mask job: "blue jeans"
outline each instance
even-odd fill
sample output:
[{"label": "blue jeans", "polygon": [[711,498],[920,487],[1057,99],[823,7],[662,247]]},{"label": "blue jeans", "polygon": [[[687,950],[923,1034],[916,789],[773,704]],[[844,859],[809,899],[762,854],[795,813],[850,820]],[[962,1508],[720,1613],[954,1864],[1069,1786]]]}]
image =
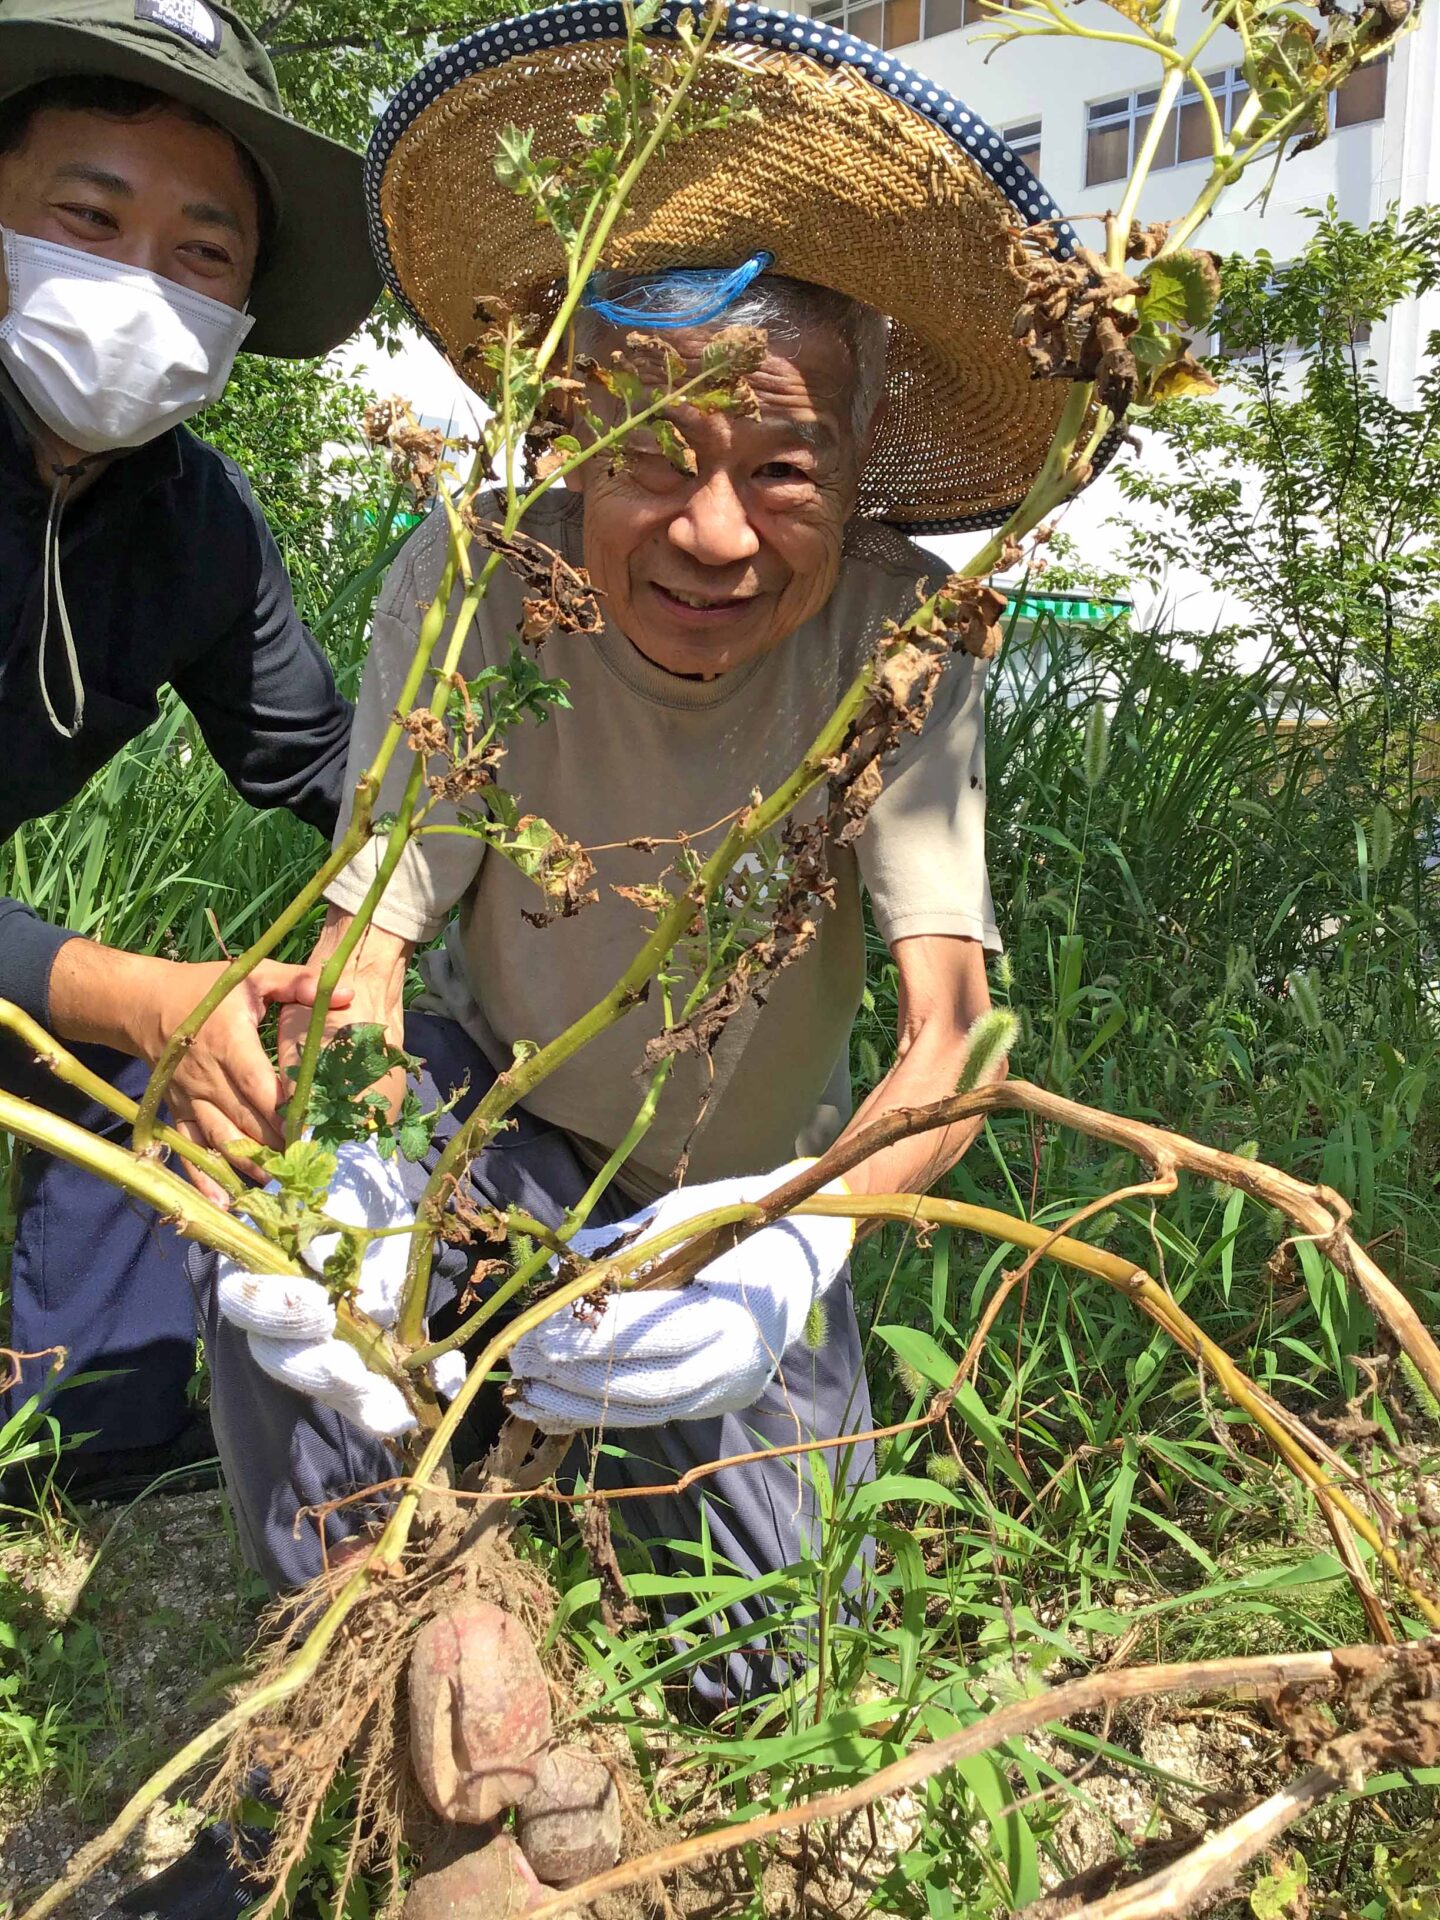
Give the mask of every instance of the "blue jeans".
[{"label": "blue jeans", "polygon": [[[19,1204],[10,1280],[11,1306],[8,1346],[32,1354],[63,1345],[68,1356],[61,1382],[94,1370],[111,1374],[105,1379],[51,1391],[54,1416],[66,1435],[91,1435],[82,1444],[87,1451],[163,1446],[176,1437],[187,1417],[186,1389],[195,1371],[195,1313],[185,1265],[186,1243],[151,1210],[83,1169],[36,1150],[25,1149],[20,1168]],[[122,1140],[128,1124],[56,1080],[5,1036],[0,1036],[0,1085],[96,1133]],[[148,1065],[104,1048],[75,1046],[70,1051],[123,1092],[138,1100],[148,1077]],[[11,1412],[45,1382],[51,1359],[23,1362],[21,1378],[4,1399]]]},{"label": "blue jeans", "polygon": [[[607,1437],[602,1449],[582,1438],[568,1463],[603,1487],[659,1489],[614,1503],[614,1517],[646,1546],[653,1567],[683,1585],[660,1605],[667,1619],[676,1620],[693,1607],[697,1560],[684,1548],[705,1538],[717,1564],[754,1578],[814,1556],[819,1544],[818,1503],[806,1455],[780,1455],[731,1466],[673,1493],[664,1490],[692,1467],[813,1436],[837,1436],[872,1425],[860,1340],[847,1279],[827,1295],[827,1335],[818,1353],[798,1343],[783,1356],[780,1374],[752,1407],[738,1413]],[[200,1305],[211,1374],[211,1413],[242,1545],[251,1564],[277,1592],[297,1586],[322,1570],[321,1525],[307,1510],[386,1480],[398,1470],[395,1452],[330,1410],[272,1381],[253,1363],[245,1336],[217,1317],[213,1304],[214,1255],[192,1248],[189,1262]],[[520,1110],[471,1165],[470,1195],[478,1204],[518,1206],[553,1226],[586,1189],[590,1177],[567,1135]],[[796,1640],[771,1597],[754,1595],[733,1601],[714,1630],[739,1630],[746,1637],[724,1664],[691,1676],[698,1702],[710,1708],[774,1688],[796,1656]],[[428,1165],[490,1085],[495,1071],[457,1023],[432,1015],[410,1015],[404,1044],[427,1063],[419,1094],[427,1110],[466,1089],[437,1130]],[[429,1303],[432,1334],[444,1326],[465,1283],[474,1254],[442,1245],[435,1261]],[[873,1474],[872,1446],[859,1442],[823,1455],[827,1477],[852,1484]],[[324,1518],[325,1540],[332,1549],[365,1517],[351,1506]],[[627,1215],[631,1207],[612,1191],[590,1218],[597,1226]],[[478,1447],[492,1439],[504,1411],[493,1402],[470,1437]],[[426,1164],[405,1169],[415,1199],[426,1184]]]}]

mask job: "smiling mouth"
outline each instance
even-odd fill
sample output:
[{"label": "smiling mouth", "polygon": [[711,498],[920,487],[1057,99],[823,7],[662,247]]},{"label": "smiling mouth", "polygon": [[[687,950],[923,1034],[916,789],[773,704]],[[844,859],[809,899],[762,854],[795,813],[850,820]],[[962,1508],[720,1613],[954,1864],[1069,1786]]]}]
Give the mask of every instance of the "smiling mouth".
[{"label": "smiling mouth", "polygon": [[653,589],[661,598],[675,605],[703,613],[734,612],[749,606],[756,596],[750,595],[724,596],[709,596],[669,587],[652,582]]}]

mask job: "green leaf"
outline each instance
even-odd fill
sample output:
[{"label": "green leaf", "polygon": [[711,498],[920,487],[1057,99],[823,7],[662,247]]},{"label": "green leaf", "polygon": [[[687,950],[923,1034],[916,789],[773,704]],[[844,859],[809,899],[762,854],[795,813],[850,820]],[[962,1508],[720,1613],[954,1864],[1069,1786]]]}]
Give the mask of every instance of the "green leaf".
[{"label": "green leaf", "polygon": [[[285,1196],[307,1207],[320,1206],[336,1173],[337,1157],[326,1145],[313,1139],[297,1141],[282,1153],[262,1148],[255,1158],[263,1171],[276,1182]],[[247,1211],[252,1196],[246,1195]]]},{"label": "green leaf", "polygon": [[380,1023],[357,1023],[344,1028],[321,1050],[304,1122],[318,1147],[334,1146],[343,1142],[369,1140],[388,1125],[387,1104],[373,1089],[375,1083],[394,1068],[403,1067],[407,1074],[417,1072],[422,1063],[414,1056],[390,1044]]},{"label": "green leaf", "polygon": [[1220,293],[1220,275],[1213,255],[1185,250],[1155,258],[1143,277],[1140,310],[1146,321],[1191,332],[1205,328],[1212,316]]},{"label": "green leaf", "polygon": [[496,176],[503,185],[522,191],[533,174],[532,146],[534,137],[534,128],[522,129],[512,124],[502,129],[497,139],[498,151],[494,164]]},{"label": "green leaf", "polygon": [[393,1129],[393,1141],[404,1158],[412,1163],[422,1161],[429,1147],[437,1114],[426,1114],[413,1090],[407,1089]]},{"label": "green leaf", "polygon": [[1305,1890],[1308,1884],[1308,1867],[1304,1856],[1297,1851],[1256,1880],[1250,1894],[1250,1908],[1256,1920],[1286,1920],[1305,1911]]},{"label": "green leaf", "polygon": [[650,428],[660,452],[675,470],[686,476],[693,476],[697,471],[696,457],[688,442],[671,421],[662,416],[655,419]]}]

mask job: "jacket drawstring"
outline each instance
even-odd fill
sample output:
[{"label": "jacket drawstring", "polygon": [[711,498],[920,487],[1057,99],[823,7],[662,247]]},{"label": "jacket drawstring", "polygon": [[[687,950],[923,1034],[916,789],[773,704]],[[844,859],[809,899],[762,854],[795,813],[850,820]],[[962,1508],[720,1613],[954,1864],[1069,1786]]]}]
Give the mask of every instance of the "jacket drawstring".
[{"label": "jacket drawstring", "polygon": [[[48,507],[44,534],[42,619],[38,655],[38,677],[43,703],[53,729],[64,739],[74,739],[83,728],[85,692],[63,588],[60,560],[60,531],[71,482],[76,469],[57,469]],[[59,717],[50,698],[47,675],[52,599],[58,619],[70,681],[73,716],[68,727]]]}]

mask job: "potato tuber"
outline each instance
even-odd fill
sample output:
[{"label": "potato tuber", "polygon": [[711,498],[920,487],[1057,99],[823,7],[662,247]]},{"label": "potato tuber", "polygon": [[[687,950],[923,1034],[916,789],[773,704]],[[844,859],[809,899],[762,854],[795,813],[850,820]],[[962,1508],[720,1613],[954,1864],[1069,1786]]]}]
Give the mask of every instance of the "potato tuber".
[{"label": "potato tuber", "polygon": [[529,1862],[541,1880],[564,1889],[615,1864],[620,1855],[622,1838],[620,1802],[613,1778],[604,1763],[583,1748],[557,1747],[542,1753],[536,1764],[535,1781],[518,1805],[517,1836]]},{"label": "potato tuber", "polygon": [[412,1764],[428,1801],[441,1818],[465,1824],[483,1824],[517,1802],[535,1781],[535,1758],[552,1735],[548,1686],[535,1649],[519,1620],[493,1604],[471,1601],[429,1619],[417,1635],[409,1665],[409,1702]]},{"label": "potato tuber", "polygon": [[468,1920],[510,1920],[510,1916],[522,1916],[541,1901],[549,1889],[542,1887],[513,1839],[504,1834],[432,1871],[423,1873],[413,1882],[401,1914],[401,1920]]}]

